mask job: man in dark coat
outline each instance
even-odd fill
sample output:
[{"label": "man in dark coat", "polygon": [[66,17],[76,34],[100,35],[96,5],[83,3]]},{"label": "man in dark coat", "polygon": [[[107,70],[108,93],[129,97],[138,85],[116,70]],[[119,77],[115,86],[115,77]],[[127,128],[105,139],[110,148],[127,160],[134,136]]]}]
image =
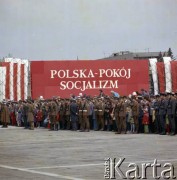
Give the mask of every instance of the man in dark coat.
[{"label": "man in dark coat", "polygon": [[34,130],[34,106],[32,102],[32,101],[29,100],[27,106],[27,120],[29,124],[30,127],[29,128],[30,130]]},{"label": "man in dark coat", "polygon": [[165,94],[163,93],[160,94],[159,110],[160,123],[162,133],[161,131],[160,135],[166,135],[166,114],[165,99]]},{"label": "man in dark coat", "polygon": [[70,115],[72,126],[72,130],[76,131],[77,130],[77,126],[78,114],[78,106],[76,102],[77,101],[73,99],[71,100],[70,109]]},{"label": "man in dark coat", "polygon": [[168,117],[170,127],[170,131],[171,131],[170,135],[175,135],[175,111],[176,103],[174,97],[173,98],[171,93],[167,93],[167,99],[165,101],[166,112]]},{"label": "man in dark coat", "polygon": [[155,100],[154,104],[155,116],[155,132],[156,134],[160,134],[161,132],[160,122],[159,109],[160,99],[160,95],[158,94],[154,97],[156,97]]},{"label": "man in dark coat", "polygon": [[65,103],[64,105],[64,100],[61,100],[61,101],[58,107],[60,122],[59,120],[60,126],[60,127],[62,130],[66,128],[66,122],[64,117],[64,113],[65,109],[64,107]]},{"label": "man in dark coat", "polygon": [[66,129],[69,130],[70,130],[71,126],[70,117],[70,103],[69,99],[66,99],[64,105],[64,120],[66,125]]}]

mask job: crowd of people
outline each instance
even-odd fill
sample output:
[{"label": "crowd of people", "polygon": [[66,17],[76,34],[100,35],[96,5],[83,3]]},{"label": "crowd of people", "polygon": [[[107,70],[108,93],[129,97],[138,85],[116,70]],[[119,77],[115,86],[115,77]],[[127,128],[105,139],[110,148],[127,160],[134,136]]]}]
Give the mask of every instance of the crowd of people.
[{"label": "crowd of people", "polygon": [[63,130],[70,130],[84,132],[89,132],[90,130],[101,131],[112,131],[116,134],[145,133],[151,133],[163,135],[169,134],[170,135],[175,135],[177,130],[177,93],[161,93],[157,95],[150,95],[145,91],[140,93],[136,92],[128,96],[121,96],[113,91],[111,91],[111,95],[108,96],[100,89],[98,96],[91,97],[86,95],[76,96],[73,95],[69,98],[64,98],[54,97],[51,99],[43,99],[33,100],[29,98],[25,101],[20,101],[16,102],[10,101],[6,101],[0,102],[0,121],[2,125],[2,128],[6,128],[10,125],[15,126],[22,126],[26,129],[34,130],[36,128],[44,127],[52,131]]}]

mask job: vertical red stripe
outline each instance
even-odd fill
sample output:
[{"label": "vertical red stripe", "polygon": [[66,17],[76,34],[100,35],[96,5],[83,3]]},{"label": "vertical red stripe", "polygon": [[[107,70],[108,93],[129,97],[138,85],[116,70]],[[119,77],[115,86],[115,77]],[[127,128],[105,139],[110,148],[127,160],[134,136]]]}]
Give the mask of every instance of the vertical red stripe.
[{"label": "vertical red stripe", "polygon": [[159,89],[160,93],[166,92],[165,91],[165,67],[163,62],[157,62],[157,71],[158,75]]},{"label": "vertical red stripe", "polygon": [[171,61],[171,69],[172,83],[172,90],[173,92],[177,92],[177,61]]},{"label": "vertical red stripe", "polygon": [[3,62],[2,61],[1,66],[6,67],[6,80],[5,93],[5,97],[6,99],[10,99],[10,63],[8,62]]},{"label": "vertical red stripe", "polygon": [[10,99],[10,63],[7,63],[6,70],[6,99]]},{"label": "vertical red stripe", "polygon": [[21,100],[24,100],[24,64],[21,64],[21,80],[20,78],[21,84]]},{"label": "vertical red stripe", "polygon": [[30,86],[31,90],[30,88],[31,96],[33,99],[33,93],[32,86],[33,88],[32,84],[33,80],[32,82],[32,72],[31,70],[30,77]]},{"label": "vertical red stripe", "polygon": [[14,100],[17,101],[17,63],[14,63],[13,66],[13,81],[14,95]]}]

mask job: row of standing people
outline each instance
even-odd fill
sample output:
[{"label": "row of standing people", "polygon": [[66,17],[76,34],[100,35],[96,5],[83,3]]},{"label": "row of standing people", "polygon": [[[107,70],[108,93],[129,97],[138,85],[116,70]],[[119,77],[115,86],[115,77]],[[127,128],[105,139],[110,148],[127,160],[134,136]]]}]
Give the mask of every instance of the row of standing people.
[{"label": "row of standing people", "polygon": [[24,128],[34,129],[34,124],[38,127],[43,126],[43,124],[49,122],[50,124],[50,130],[68,129],[84,131],[88,131],[91,129],[95,130],[99,130],[116,131],[116,134],[131,132],[133,133],[144,132],[152,132],[162,134],[166,134],[166,130],[173,136],[176,132],[176,114],[177,101],[176,94],[167,93],[169,94],[161,94],[147,99],[140,97],[133,96],[132,98],[125,97],[115,98],[94,98],[86,99],[88,98],[66,99],[61,99],[46,101],[40,101],[34,102],[30,101],[24,102],[20,102],[16,104],[10,103],[0,103],[0,114],[1,112],[0,120],[5,128],[10,122],[14,123],[15,119],[19,127],[23,122]]}]

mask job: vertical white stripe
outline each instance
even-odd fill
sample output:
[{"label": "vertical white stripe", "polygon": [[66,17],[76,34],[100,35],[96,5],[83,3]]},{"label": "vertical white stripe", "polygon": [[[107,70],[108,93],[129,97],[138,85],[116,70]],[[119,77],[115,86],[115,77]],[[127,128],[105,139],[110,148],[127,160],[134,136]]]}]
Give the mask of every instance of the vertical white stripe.
[{"label": "vertical white stripe", "polygon": [[157,63],[156,65],[157,61],[157,59],[155,58],[151,58],[153,59],[149,59],[151,69],[153,82],[154,86],[154,95],[157,95],[159,91],[158,84],[157,68]]},{"label": "vertical white stripe", "polygon": [[5,94],[6,80],[6,67],[0,67],[0,100],[1,102],[4,98],[5,100],[6,94]]},{"label": "vertical white stripe", "polygon": [[21,100],[21,59],[16,59],[17,65],[17,99],[18,101]]},{"label": "vertical white stripe", "polygon": [[28,95],[28,85],[29,71],[28,66],[29,68],[29,64],[28,60],[22,60],[22,62],[24,65],[24,99],[27,99]]},{"label": "vertical white stripe", "polygon": [[10,62],[10,100],[14,100],[14,85],[13,78],[14,74],[13,67],[14,63],[12,62]]},{"label": "vertical white stripe", "polygon": [[172,87],[171,72],[171,65],[170,60],[171,62],[171,57],[163,57],[165,69],[165,74],[166,88],[166,92],[172,92]]}]

